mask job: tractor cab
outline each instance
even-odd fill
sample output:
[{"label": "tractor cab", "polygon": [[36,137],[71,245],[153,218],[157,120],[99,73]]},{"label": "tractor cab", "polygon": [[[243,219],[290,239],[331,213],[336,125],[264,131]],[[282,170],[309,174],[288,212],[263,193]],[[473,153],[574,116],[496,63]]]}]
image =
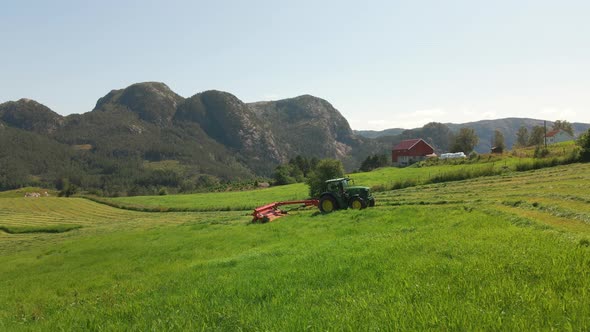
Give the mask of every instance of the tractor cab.
[{"label": "tractor cab", "polygon": [[346,194],[346,189],[348,188],[350,179],[346,178],[338,178],[340,179],[335,179],[326,181],[327,192],[330,192],[338,195],[341,196]]},{"label": "tractor cab", "polygon": [[320,195],[319,208],[322,212],[327,213],[339,209],[345,209],[349,208],[357,209],[361,209],[374,206],[375,201],[370,192],[370,187],[354,186],[353,181],[349,178],[338,178],[325,181],[325,185],[326,191]]}]

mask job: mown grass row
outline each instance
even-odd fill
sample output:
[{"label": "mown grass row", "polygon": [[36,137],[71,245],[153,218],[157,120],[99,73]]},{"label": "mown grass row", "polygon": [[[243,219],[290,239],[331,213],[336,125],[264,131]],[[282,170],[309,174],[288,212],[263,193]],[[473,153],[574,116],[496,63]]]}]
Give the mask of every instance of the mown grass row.
[{"label": "mown grass row", "polygon": [[10,234],[16,234],[39,233],[62,233],[81,228],[81,225],[77,225],[57,224],[59,225],[25,226],[4,226],[0,225],[0,231]]}]

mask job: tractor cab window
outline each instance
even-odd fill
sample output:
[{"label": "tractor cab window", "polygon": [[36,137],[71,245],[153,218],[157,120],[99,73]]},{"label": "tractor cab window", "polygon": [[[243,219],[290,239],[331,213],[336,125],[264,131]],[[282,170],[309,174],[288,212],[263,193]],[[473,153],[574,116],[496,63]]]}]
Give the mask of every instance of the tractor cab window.
[{"label": "tractor cab window", "polygon": [[335,183],[329,183],[327,187],[328,191],[333,192],[337,190],[338,188],[337,184]]}]

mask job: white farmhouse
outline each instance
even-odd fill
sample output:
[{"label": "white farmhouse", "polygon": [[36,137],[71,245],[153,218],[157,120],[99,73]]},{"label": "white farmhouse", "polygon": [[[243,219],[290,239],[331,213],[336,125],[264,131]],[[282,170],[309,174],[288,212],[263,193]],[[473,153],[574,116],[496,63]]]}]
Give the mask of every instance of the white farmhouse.
[{"label": "white farmhouse", "polygon": [[561,142],[570,141],[574,139],[574,137],[565,131],[561,130],[557,129],[559,130],[554,130],[547,133],[545,137],[546,139],[546,143],[548,144],[552,144]]}]

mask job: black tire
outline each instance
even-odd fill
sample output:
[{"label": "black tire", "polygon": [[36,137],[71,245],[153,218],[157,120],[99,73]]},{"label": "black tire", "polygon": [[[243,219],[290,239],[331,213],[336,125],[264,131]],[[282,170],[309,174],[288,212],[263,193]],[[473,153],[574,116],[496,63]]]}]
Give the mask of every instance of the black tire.
[{"label": "black tire", "polygon": [[357,196],[353,197],[349,200],[349,207],[352,209],[363,209],[367,206],[365,201],[361,198]]},{"label": "black tire", "polygon": [[322,213],[330,213],[338,209],[338,207],[336,201],[332,196],[327,195],[322,197],[321,197],[318,205],[319,209]]},{"label": "black tire", "polygon": [[375,200],[376,199],[373,198],[369,199],[368,206],[370,207],[374,207],[375,205]]}]

